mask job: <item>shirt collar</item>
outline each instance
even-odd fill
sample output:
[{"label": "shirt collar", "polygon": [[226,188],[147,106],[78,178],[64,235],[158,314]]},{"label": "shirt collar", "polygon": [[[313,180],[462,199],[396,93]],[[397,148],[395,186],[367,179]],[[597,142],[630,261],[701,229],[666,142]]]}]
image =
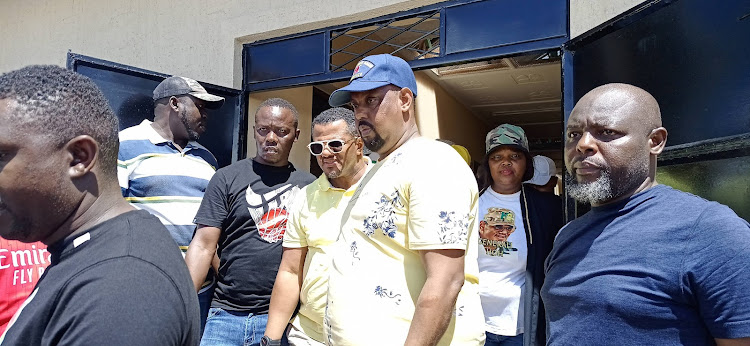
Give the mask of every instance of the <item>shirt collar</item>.
[{"label": "shirt collar", "polygon": [[152,144],[159,144],[164,143],[169,141],[161,136],[153,127],[152,124],[154,122],[147,120],[149,119],[144,119],[140,124],[144,129],[146,133],[147,137]]},{"label": "shirt collar", "polygon": [[[164,143],[169,143],[170,141],[162,137],[152,126],[153,122],[148,120],[149,119],[144,119],[139,126],[143,126],[145,129],[147,137],[152,144],[156,145]],[[194,141],[190,140],[184,149],[195,148],[201,148],[206,149],[201,145]]]}]

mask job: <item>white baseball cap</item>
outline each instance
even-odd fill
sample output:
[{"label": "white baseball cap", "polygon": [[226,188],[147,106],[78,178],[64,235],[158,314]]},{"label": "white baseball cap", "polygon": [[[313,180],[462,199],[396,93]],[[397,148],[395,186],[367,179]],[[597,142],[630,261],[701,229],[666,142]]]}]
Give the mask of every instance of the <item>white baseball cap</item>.
[{"label": "white baseball cap", "polygon": [[533,161],[534,173],[532,179],[525,182],[536,185],[544,185],[548,183],[551,177],[556,175],[556,168],[555,164],[553,160],[545,156],[539,155],[533,156]]}]

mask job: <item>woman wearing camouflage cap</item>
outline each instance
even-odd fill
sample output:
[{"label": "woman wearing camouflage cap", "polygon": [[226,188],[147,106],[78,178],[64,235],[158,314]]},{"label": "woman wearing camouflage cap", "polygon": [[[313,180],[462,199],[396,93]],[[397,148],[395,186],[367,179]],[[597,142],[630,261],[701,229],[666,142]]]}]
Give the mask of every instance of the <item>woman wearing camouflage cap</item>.
[{"label": "woman wearing camouflage cap", "polygon": [[520,127],[508,124],[503,124],[489,132],[486,137],[486,154],[479,169],[480,196],[479,200],[480,240],[479,248],[480,290],[483,310],[485,315],[486,346],[531,345],[544,345],[546,341],[546,330],[544,309],[539,294],[544,278],[544,260],[551,250],[555,234],[563,225],[561,204],[553,195],[541,193],[533,188],[524,186],[522,182],[530,179],[534,171],[526,135]]}]

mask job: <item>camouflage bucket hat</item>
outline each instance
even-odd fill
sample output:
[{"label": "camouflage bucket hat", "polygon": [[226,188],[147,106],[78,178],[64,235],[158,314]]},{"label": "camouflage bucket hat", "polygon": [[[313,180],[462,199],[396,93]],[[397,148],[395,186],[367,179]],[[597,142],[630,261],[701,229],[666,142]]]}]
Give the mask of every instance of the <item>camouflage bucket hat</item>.
[{"label": "camouflage bucket hat", "polygon": [[528,154],[529,152],[529,147],[527,138],[523,129],[517,126],[509,124],[502,124],[489,132],[486,137],[486,153],[489,153],[498,146],[505,145],[515,146]]}]

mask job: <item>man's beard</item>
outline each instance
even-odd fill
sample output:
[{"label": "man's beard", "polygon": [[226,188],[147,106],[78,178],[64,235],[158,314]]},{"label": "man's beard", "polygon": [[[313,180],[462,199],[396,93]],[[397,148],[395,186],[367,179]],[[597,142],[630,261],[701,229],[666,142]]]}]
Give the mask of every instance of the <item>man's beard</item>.
[{"label": "man's beard", "polygon": [[3,236],[11,240],[28,240],[33,233],[34,228],[32,226],[31,220],[24,215],[16,213],[8,209],[5,209],[5,212],[9,214],[11,219],[11,222],[8,229],[3,232]]},{"label": "man's beard", "polygon": [[186,111],[182,110],[179,115],[180,115],[180,119],[185,128],[188,135],[189,140],[197,140],[200,138],[200,134],[194,130],[190,127],[189,122],[187,118]]},{"label": "man's beard", "polygon": [[380,135],[376,133],[373,139],[368,141],[366,139],[364,142],[365,146],[371,151],[373,152],[377,152],[383,147],[385,143],[382,137],[378,136]]},{"label": "man's beard", "polygon": [[331,179],[335,179],[341,176],[342,171],[331,171],[333,172],[329,172],[325,173],[327,177]]},{"label": "man's beard", "polygon": [[648,170],[648,166],[640,166],[631,171],[611,172],[611,167],[606,167],[602,170],[601,174],[595,181],[587,183],[578,182],[574,176],[568,171],[565,176],[566,190],[569,196],[582,203],[595,204],[602,204],[622,196],[631,191],[635,190],[643,181]]},{"label": "man's beard", "polygon": [[370,140],[365,139],[360,132],[360,136],[363,140],[365,145],[370,151],[374,152],[378,152],[385,144],[383,138],[376,132],[374,128],[370,123],[364,121],[359,123],[358,127],[363,125],[369,127],[374,137]]}]

